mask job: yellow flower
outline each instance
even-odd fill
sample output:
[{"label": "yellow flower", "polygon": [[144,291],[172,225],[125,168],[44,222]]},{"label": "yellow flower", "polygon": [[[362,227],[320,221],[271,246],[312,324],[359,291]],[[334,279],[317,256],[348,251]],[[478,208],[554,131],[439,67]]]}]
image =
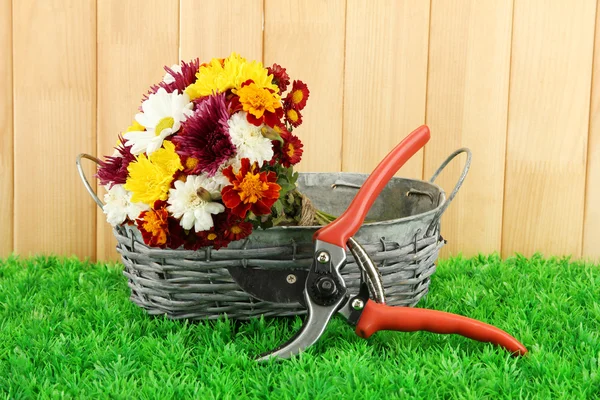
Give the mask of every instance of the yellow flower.
[{"label": "yellow flower", "polygon": [[278,91],[277,85],[273,84],[273,75],[269,75],[267,69],[263,67],[262,63],[255,61],[249,62],[237,53],[233,53],[222,62],[218,59],[212,59],[209,64],[201,67],[196,75],[197,81],[186,88],[185,92],[187,93],[191,100],[201,97],[210,95],[216,92],[224,92],[231,89],[235,90],[240,88],[243,82],[252,79],[258,87],[271,89],[276,92]]},{"label": "yellow flower", "polygon": [[131,125],[126,130],[126,132],[137,131],[144,131],[146,130],[145,127],[140,124],[135,120],[134,120]]},{"label": "yellow flower", "polygon": [[237,94],[243,107],[243,110],[253,115],[257,118],[261,118],[264,114],[265,110],[274,113],[276,108],[281,108],[281,101],[279,95],[259,86],[254,83],[252,83],[237,90]]},{"label": "yellow flower", "polygon": [[148,159],[143,153],[127,166],[129,175],[123,188],[132,192],[131,202],[142,202],[152,206],[156,200],[166,200],[175,172],[183,169],[179,157],[175,152],[175,146],[169,141],[163,141],[164,147],[157,150],[151,154]]}]

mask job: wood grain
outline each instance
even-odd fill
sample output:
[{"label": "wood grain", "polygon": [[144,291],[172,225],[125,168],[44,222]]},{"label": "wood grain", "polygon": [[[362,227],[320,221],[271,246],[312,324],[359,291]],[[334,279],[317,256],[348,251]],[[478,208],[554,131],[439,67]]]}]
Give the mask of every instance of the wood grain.
[{"label": "wood grain", "polygon": [[201,62],[206,62],[215,57],[226,57],[235,51],[247,59],[262,61],[262,50],[263,0],[247,0],[243,1],[229,0],[181,0],[180,9],[180,59],[190,59],[199,57]]},{"label": "wood grain", "polygon": [[[31,0],[13,1],[14,82],[15,212],[15,251],[23,255],[35,253],[53,253],[94,258],[96,245],[95,206],[80,181],[75,166],[75,157],[79,152],[95,153],[96,71],[96,17],[95,0],[50,0],[42,2]],[[92,172],[91,164],[87,171]]]},{"label": "wood grain", "polygon": [[297,169],[301,171],[341,171],[341,161],[344,64],[345,0],[337,0],[325,2],[310,0],[285,0],[283,1],[267,1],[265,5],[265,28],[264,55],[265,65],[279,64],[286,68],[292,80],[299,79],[308,84],[310,95],[307,106],[303,111],[303,124],[293,133],[300,137],[304,145],[303,158]]},{"label": "wood grain", "polygon": [[[98,155],[111,155],[117,138],[132,122],[143,95],[151,85],[161,81],[165,72],[162,66],[178,63],[178,46],[179,24],[178,3],[170,0],[105,0],[98,2]],[[118,260],[119,256],[115,249],[116,241],[112,232],[112,227],[106,222],[105,215],[98,208],[98,226],[97,259],[102,260]],[[148,21],[162,21],[160,29]],[[105,193],[102,187],[100,191],[101,196]]]},{"label": "wood grain", "polygon": [[[342,167],[343,171],[371,172],[386,154],[410,132],[425,122],[425,113],[429,20],[429,1],[387,0],[375,3],[364,0],[356,0],[347,3],[343,140]],[[421,151],[398,172],[400,176],[421,178],[423,163]]]},{"label": "wood grain", "polygon": [[0,258],[7,257],[13,250],[13,125],[12,56],[12,9],[11,0],[0,0],[0,85],[3,89],[0,94]]},{"label": "wood grain", "polygon": [[[461,147],[469,147],[474,155],[469,175],[457,196],[442,218],[443,234],[449,240],[442,255],[461,253],[467,255],[500,251],[502,232],[502,217],[506,136],[512,19],[512,1],[480,0],[432,0],[429,57],[429,70],[426,123],[431,127],[432,138],[425,151],[425,178],[429,178],[451,152]],[[461,171],[466,157],[462,156],[449,165],[437,182],[449,195]]]},{"label": "wood grain", "polygon": [[585,213],[583,239],[583,257],[596,261],[600,260],[600,11],[600,0],[597,5],[596,14],[596,28],[595,45],[593,65],[593,82],[591,95],[590,126],[587,158],[587,175],[585,203]]},{"label": "wood grain", "polygon": [[584,206],[586,161],[595,15],[595,0],[571,1],[515,0],[514,13],[505,188],[502,254],[507,257],[515,252],[529,255],[539,250],[547,254],[570,254],[576,257],[581,256]]}]

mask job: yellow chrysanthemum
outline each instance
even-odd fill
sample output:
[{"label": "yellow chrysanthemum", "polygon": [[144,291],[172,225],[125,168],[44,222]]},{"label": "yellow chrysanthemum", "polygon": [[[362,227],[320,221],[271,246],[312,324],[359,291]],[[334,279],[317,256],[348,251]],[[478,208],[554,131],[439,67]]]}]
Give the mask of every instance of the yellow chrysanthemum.
[{"label": "yellow chrysanthemum", "polygon": [[260,87],[254,83],[252,83],[237,90],[237,95],[238,95],[244,111],[245,111],[253,115],[257,118],[261,118],[266,111],[274,113],[276,108],[281,108],[281,100],[278,94],[267,89]]},{"label": "yellow chrysanthemum", "polygon": [[222,93],[230,89],[236,90],[240,88],[242,84],[248,80],[253,80],[255,84],[262,88],[269,88],[276,92],[278,91],[277,85],[273,84],[273,75],[269,75],[267,69],[263,67],[262,63],[255,61],[249,62],[237,53],[233,53],[222,62],[218,59],[212,59],[209,64],[201,67],[196,75],[197,81],[186,88],[185,92],[187,93],[191,100],[218,92]]},{"label": "yellow chrysanthemum", "polygon": [[173,178],[175,172],[183,169],[179,156],[175,152],[175,146],[169,141],[163,141],[164,148],[159,149],[152,153],[148,159],[143,153],[134,161],[129,164],[128,169],[129,176],[123,188],[132,192],[131,202],[142,202],[152,206],[156,200],[166,200]]}]

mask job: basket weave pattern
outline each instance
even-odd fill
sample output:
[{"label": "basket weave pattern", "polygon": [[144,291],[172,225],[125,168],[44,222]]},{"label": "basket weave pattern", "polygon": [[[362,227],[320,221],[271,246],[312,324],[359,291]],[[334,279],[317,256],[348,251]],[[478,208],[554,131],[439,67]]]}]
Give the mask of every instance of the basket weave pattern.
[{"label": "basket weave pattern", "polygon": [[[291,243],[287,246],[267,247],[237,250],[223,249],[215,251],[208,248],[195,251],[159,249],[146,246],[130,230],[119,227],[113,231],[118,241],[117,248],[125,265],[124,274],[128,279],[132,301],[145,309],[152,315],[164,315],[174,319],[215,319],[225,314],[230,318],[242,320],[260,316],[288,316],[304,314],[306,310],[298,303],[273,303],[257,300],[242,290],[232,278],[226,267],[232,266],[257,267],[274,270],[309,269],[313,255],[312,243]],[[427,293],[431,276],[435,271],[435,261],[444,242],[436,228],[432,236],[424,237],[405,245],[383,238],[374,243],[361,243],[379,268],[382,276],[387,302],[392,305],[413,306]],[[349,291],[357,294],[360,281],[360,273],[352,255],[348,252],[348,265],[341,271]]]}]

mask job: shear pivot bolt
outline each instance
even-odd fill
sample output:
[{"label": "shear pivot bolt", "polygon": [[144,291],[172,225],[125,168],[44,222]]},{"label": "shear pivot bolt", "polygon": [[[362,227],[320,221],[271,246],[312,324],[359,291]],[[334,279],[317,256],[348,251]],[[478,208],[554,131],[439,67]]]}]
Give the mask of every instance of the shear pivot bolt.
[{"label": "shear pivot bolt", "polygon": [[321,277],[316,283],[316,289],[318,293],[322,296],[327,297],[333,296],[337,292],[337,288],[334,280],[329,277]]},{"label": "shear pivot bolt", "polygon": [[318,262],[324,264],[329,262],[330,258],[329,254],[327,252],[323,251],[319,253],[317,257]]},{"label": "shear pivot bolt", "polygon": [[364,303],[361,299],[357,298],[352,301],[351,305],[354,310],[360,310],[364,308]]}]

